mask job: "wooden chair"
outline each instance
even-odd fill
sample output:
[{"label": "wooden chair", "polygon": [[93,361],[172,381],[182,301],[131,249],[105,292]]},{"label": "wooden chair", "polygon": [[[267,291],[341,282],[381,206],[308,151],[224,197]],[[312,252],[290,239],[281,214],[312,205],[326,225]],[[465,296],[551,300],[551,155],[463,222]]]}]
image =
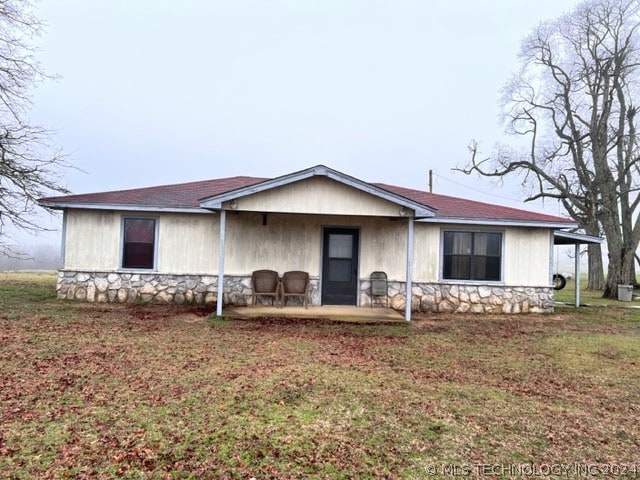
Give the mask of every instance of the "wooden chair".
[{"label": "wooden chair", "polygon": [[264,270],[259,270],[252,272],[252,304],[256,306],[256,300],[258,296],[269,296],[273,297],[273,304],[276,305],[278,301],[279,291],[279,279],[278,272],[266,269]]},{"label": "wooden chair", "polygon": [[283,274],[281,282],[281,292],[282,306],[286,305],[286,301],[287,297],[302,297],[304,308],[307,308],[309,285],[309,276],[308,272],[298,271],[288,271]]}]

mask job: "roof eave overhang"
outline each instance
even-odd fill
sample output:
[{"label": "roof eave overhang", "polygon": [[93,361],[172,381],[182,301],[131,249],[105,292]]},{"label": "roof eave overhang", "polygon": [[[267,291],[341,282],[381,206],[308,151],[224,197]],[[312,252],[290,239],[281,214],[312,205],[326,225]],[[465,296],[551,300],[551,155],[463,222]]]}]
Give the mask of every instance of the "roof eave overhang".
[{"label": "roof eave overhang", "polygon": [[55,202],[42,200],[37,203],[44,207],[58,210],[73,209],[98,210],[107,210],[152,212],[181,213],[188,213],[211,214],[210,210],[205,209],[198,207],[173,207],[145,205],[123,204],[86,203],[84,202]]},{"label": "roof eave overhang", "polygon": [[331,169],[322,165],[314,167],[282,176],[259,183],[227,192],[214,196],[201,199],[200,206],[205,209],[218,210],[223,209],[223,203],[229,201],[264,191],[276,188],[316,176],[323,176],[343,184],[406,208],[413,210],[415,218],[427,218],[435,216],[435,210],[396,194]]},{"label": "roof eave overhang", "polygon": [[554,243],[557,245],[565,245],[588,244],[601,244],[604,242],[604,238],[573,232],[568,232],[557,230],[554,233]]},{"label": "roof eave overhang", "polygon": [[526,227],[549,228],[555,229],[572,228],[576,228],[577,224],[570,222],[558,222],[544,221],[522,220],[498,219],[459,218],[461,217],[437,217],[435,218],[431,218],[419,219],[418,222],[448,224],[474,225],[493,226],[505,226]]}]

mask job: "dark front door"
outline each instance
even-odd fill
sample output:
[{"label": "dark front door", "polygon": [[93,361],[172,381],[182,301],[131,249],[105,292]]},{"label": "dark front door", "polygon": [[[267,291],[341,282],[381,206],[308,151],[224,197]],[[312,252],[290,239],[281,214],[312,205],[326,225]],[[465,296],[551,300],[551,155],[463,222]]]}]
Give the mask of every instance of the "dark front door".
[{"label": "dark front door", "polygon": [[358,282],[358,257],[359,231],[355,229],[335,228],[328,228],[324,229],[323,252],[322,301],[323,305],[356,305]]}]

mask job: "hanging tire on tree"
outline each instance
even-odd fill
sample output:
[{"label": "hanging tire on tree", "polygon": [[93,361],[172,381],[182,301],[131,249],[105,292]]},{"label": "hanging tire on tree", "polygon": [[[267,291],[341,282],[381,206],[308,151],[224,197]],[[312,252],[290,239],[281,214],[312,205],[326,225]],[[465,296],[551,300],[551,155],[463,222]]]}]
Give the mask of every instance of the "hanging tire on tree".
[{"label": "hanging tire on tree", "polygon": [[553,277],[553,289],[556,290],[562,290],[566,285],[566,279],[563,275],[559,274],[554,274]]}]

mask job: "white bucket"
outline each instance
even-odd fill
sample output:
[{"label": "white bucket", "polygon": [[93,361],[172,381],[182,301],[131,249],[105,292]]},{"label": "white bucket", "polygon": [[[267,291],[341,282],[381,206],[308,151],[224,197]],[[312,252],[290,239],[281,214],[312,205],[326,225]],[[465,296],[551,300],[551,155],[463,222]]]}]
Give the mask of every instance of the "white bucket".
[{"label": "white bucket", "polygon": [[633,287],[632,285],[618,285],[618,300],[621,301],[628,302],[632,301]]}]

